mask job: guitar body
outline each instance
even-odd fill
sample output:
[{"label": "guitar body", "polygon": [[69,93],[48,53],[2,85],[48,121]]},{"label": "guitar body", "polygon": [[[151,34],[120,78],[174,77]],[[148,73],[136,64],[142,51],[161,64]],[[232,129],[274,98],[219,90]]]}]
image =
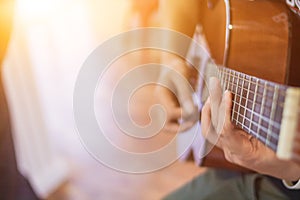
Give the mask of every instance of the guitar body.
[{"label": "guitar body", "polygon": [[[291,151],[291,147],[298,121],[300,118],[298,112],[292,112],[300,109],[300,88],[292,88],[287,86],[300,86],[300,58],[297,54],[300,50],[300,17],[291,11],[284,1],[266,0],[204,0],[201,9],[201,21],[202,33],[206,40],[208,50],[213,61],[218,65],[227,67],[218,69],[218,75],[224,88],[229,90],[234,94],[233,102],[232,121],[240,128],[257,138],[266,145],[275,151],[280,158],[289,158]],[[204,101],[208,95],[206,85],[200,86],[202,101]],[[207,68],[203,75],[205,82],[212,73]],[[191,51],[192,57],[201,57],[197,51]]]},{"label": "guitar body", "polygon": [[295,85],[300,85],[300,80],[297,76],[300,72],[297,67],[300,63],[300,59],[292,55],[299,46],[300,41],[295,38],[300,36],[299,26],[293,22],[297,19],[286,5],[285,2],[270,0],[204,0],[207,2],[203,4],[201,22],[204,34],[208,44],[209,51],[216,64],[223,65],[232,69],[254,76],[274,82]]},{"label": "guitar body", "polygon": [[[201,13],[200,22],[201,28],[197,28],[194,36],[194,40],[209,51],[209,55],[195,44],[191,45],[188,55],[193,65],[199,67],[201,76],[199,76],[198,93],[203,104],[208,96],[207,82],[210,76],[218,76],[223,89],[231,91],[233,95],[233,103],[231,120],[237,126],[258,139],[268,147],[275,151],[278,157],[284,159],[289,159],[291,156],[293,140],[300,122],[300,56],[296,54],[300,53],[300,17],[289,8],[284,1],[268,0],[204,0],[200,7]],[[204,158],[204,166],[219,167],[219,157],[214,155],[216,151],[211,151],[208,147],[207,152],[211,152]],[[210,65],[205,59],[210,56],[216,65]],[[204,35],[206,43],[202,40]]]}]

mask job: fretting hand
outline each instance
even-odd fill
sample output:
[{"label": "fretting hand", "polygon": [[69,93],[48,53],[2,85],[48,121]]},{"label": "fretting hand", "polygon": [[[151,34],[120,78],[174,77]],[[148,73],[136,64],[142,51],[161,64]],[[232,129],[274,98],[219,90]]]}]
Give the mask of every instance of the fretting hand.
[{"label": "fretting hand", "polygon": [[298,164],[300,165],[300,119],[298,122],[298,127],[295,139],[293,145],[293,149],[292,160]]},{"label": "fretting hand", "polygon": [[292,161],[287,161],[279,160],[274,152],[258,140],[232,124],[230,119],[232,106],[232,96],[230,92],[225,92],[223,96],[219,81],[215,78],[211,78],[209,88],[210,96],[203,108],[201,120],[202,124],[202,134],[212,143],[216,143],[217,146],[223,149],[226,159],[231,162],[261,173],[273,176],[282,179],[294,181],[300,179],[300,165],[298,165]]}]

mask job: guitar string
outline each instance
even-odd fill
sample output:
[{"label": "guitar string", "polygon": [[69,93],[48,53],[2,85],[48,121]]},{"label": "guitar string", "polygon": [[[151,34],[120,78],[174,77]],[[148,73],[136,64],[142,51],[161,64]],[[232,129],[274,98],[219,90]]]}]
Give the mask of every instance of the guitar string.
[{"label": "guitar string", "polygon": [[[265,95],[266,97],[265,92],[266,92],[265,87],[263,93],[262,106],[260,108],[260,115],[261,117],[263,115],[263,111],[265,102]],[[259,133],[261,129],[262,118],[260,117],[259,120],[258,124],[259,124],[257,132]]]},{"label": "guitar string", "polygon": [[[245,90],[248,92],[249,92],[254,95],[254,92],[250,90],[250,91],[240,86],[239,82],[241,82],[240,78],[239,77],[235,75],[229,74],[229,78],[225,80],[230,80],[230,77],[231,77],[239,79],[237,80],[238,81],[233,83],[238,86],[238,88]],[[286,88],[283,88],[283,86],[279,87],[281,86],[276,85],[274,85],[274,87],[275,88],[275,86],[277,86],[279,91],[278,92],[278,93],[283,95],[284,98],[286,94]],[[265,86],[265,85],[263,86],[262,84],[258,84],[258,88],[259,86],[261,90],[262,89],[266,88],[267,91],[271,92],[275,92],[275,89],[274,90],[273,87]],[[257,83],[252,81],[246,80],[246,83],[249,84],[253,84],[254,87],[255,85],[256,87]],[[258,93],[258,96],[262,98],[263,98],[262,94],[260,93]],[[283,104],[280,105],[283,106]],[[258,78],[257,80],[259,80]]]},{"label": "guitar string", "polygon": [[[245,102],[245,107],[247,108],[248,107],[249,93],[250,92],[247,92],[247,96]],[[244,110],[244,115],[243,122],[241,123],[245,124],[246,110]],[[250,91],[250,84],[248,84],[248,91]],[[228,84],[229,86],[229,83]]]},{"label": "guitar string", "polygon": [[[231,77],[237,77],[238,74],[243,74],[248,83],[256,85],[257,83],[259,87],[264,87],[266,86],[261,84],[256,82],[257,79],[258,81],[259,82],[264,82],[262,83],[266,82],[270,85],[267,87],[269,91],[274,91],[275,86],[277,86],[278,87],[280,92],[285,95],[285,92],[287,88],[288,87],[277,83],[271,82],[255,77],[245,74],[241,72],[238,72],[234,70],[232,70],[228,68],[223,67],[219,67],[219,72],[221,68],[222,70],[223,68],[222,72],[227,74]],[[252,80],[254,79],[255,81]]]},{"label": "guitar string", "polygon": [[[251,109],[237,102],[236,98],[234,101],[233,99],[233,103],[235,103],[239,106],[240,106],[244,109],[258,117],[262,117],[264,121],[265,120],[267,122],[271,119],[267,118],[270,116],[266,116],[258,114],[255,110],[256,109]],[[276,120],[272,120],[278,129],[279,126],[280,128],[280,123],[275,121]],[[233,94],[236,96],[240,98],[241,99],[246,99],[245,97],[240,95],[241,94]],[[254,101],[250,99],[249,102],[253,104],[253,105],[257,105],[260,106],[260,104],[256,102],[252,102]],[[272,107],[268,107],[266,108],[270,108]]]},{"label": "guitar string", "polygon": [[[271,132],[265,127],[260,125],[255,122],[252,124],[256,124],[258,131],[256,131],[256,132],[249,127],[244,123],[245,119],[249,121],[245,114],[247,112],[244,110],[244,115],[241,115],[239,111],[237,113],[234,109],[233,112],[236,112],[237,115],[237,119],[234,118],[234,113],[232,114],[233,120],[231,121],[235,121],[236,125],[240,125],[242,129],[253,135],[257,138],[259,139],[268,146],[274,149],[276,149],[276,144],[275,144],[267,137],[274,137],[276,142],[278,141],[278,134],[272,133],[272,132],[268,134],[268,132]],[[221,82],[223,82],[223,89],[225,89],[226,81],[227,83],[227,88],[229,88],[229,84],[230,84],[226,75],[224,76],[225,75],[221,76]],[[266,132],[267,138],[261,135],[260,134],[259,128],[264,131]],[[238,121],[239,116],[241,116],[243,120],[242,124],[239,120]],[[246,107],[243,108],[246,109],[250,110]],[[226,79],[226,80],[224,84],[224,79]],[[241,103],[241,97],[240,99],[240,105]],[[235,97],[235,101],[236,103],[236,99]],[[237,78],[240,78],[240,74],[239,77]],[[233,86],[232,89],[233,91]],[[270,128],[270,123],[269,126]],[[249,85],[248,86],[249,88]],[[240,110],[240,107],[239,108]],[[269,140],[271,141],[268,141]]]},{"label": "guitar string", "polygon": [[[262,130],[263,128],[266,133],[267,137],[265,140],[266,145],[272,141],[269,141],[269,137],[279,138],[278,137],[277,133],[276,135],[272,134],[271,129],[272,125],[271,124],[273,123],[269,123],[267,128],[261,125],[261,118],[259,118],[259,123],[257,125],[258,130],[256,134],[254,136],[261,137],[263,136],[257,135],[257,133],[261,132],[259,131],[260,127]],[[242,106],[244,109],[244,116],[240,114],[240,112],[238,111],[237,114],[241,116],[243,120],[243,122],[242,123],[237,120],[239,119],[235,120],[243,127],[241,128],[245,128],[248,130],[253,130],[249,128],[251,127],[247,127],[244,122],[245,119],[249,121],[251,120],[245,116],[246,114],[246,110],[250,111],[249,110],[247,106],[248,100],[250,98],[246,98],[246,106],[244,107]],[[248,90],[247,95],[248,97],[249,93],[250,84],[248,84],[248,89],[245,89],[244,84],[245,80],[245,75],[241,74],[238,74],[240,75],[233,77],[232,75],[233,79],[237,77],[239,79],[243,78],[242,86],[242,90]],[[224,83],[224,79],[226,79],[225,83],[223,85],[225,90],[226,86],[226,81],[227,83],[227,88],[229,88],[229,85],[230,77],[228,77],[228,72],[225,76],[223,72],[221,75],[221,79]],[[263,114],[263,110],[261,108],[261,112],[259,116],[265,117],[261,114]],[[265,100],[266,94],[263,95],[263,103]],[[265,86],[264,88],[264,93],[267,91]],[[240,97],[240,102],[239,104],[241,105],[241,100],[243,97],[241,98]],[[268,122],[269,120],[270,119],[263,119]],[[273,108],[274,104],[274,102],[273,103],[271,108]],[[272,116],[270,120],[276,122],[273,120],[271,119],[273,118]],[[274,122],[273,126],[277,125]],[[239,105],[238,110],[239,110],[241,106],[240,106]],[[232,89],[234,84],[230,83],[232,84]],[[265,81],[265,85],[266,87],[266,82]],[[273,99],[274,101],[274,96],[273,95]],[[276,94],[278,94],[277,91]],[[251,117],[252,119],[252,114]],[[280,124],[279,127],[280,129]]]},{"label": "guitar string", "polygon": [[[271,141],[267,144],[266,143],[266,138],[262,137],[264,136],[258,135],[251,129],[247,129],[247,127],[245,127],[246,130],[245,131],[253,135],[253,136],[257,138],[262,142],[273,149],[274,150],[278,149],[277,148],[277,147],[278,141],[276,141],[277,143],[275,143]],[[241,125],[242,124],[238,121],[237,120],[237,125]]]},{"label": "guitar string", "polygon": [[[280,124],[276,123],[273,120],[273,124],[271,121],[267,126],[269,126],[270,123],[271,125],[272,130],[274,130],[274,128],[280,130],[281,126]],[[260,126],[261,129],[267,133],[268,129],[269,128],[264,126],[260,124],[258,124],[258,122],[252,120],[252,123],[258,127]],[[233,111],[232,110],[233,114],[237,114],[235,116],[237,117],[233,119],[239,121],[240,121],[239,118],[240,117],[244,117],[243,115],[234,110]],[[245,115],[245,120],[248,120],[250,123],[250,119],[246,116]],[[272,137],[276,138],[279,136],[277,135],[272,135]],[[248,110],[250,109],[247,108],[243,108]],[[266,118],[263,118],[263,120],[266,120]]]},{"label": "guitar string", "polygon": [[[249,94],[249,93],[253,94],[254,97],[255,93],[250,90],[250,91],[247,89],[240,88],[242,87],[239,85],[234,84],[236,83],[229,83],[236,87],[240,89],[238,90],[243,90]],[[282,108],[284,107],[284,103],[283,102],[279,102],[278,101],[277,106],[283,107]],[[268,101],[269,100],[272,100],[273,98],[274,97],[269,97]],[[256,94],[260,96],[259,97],[263,98],[262,95]],[[262,103],[260,102],[255,102],[258,103]],[[227,80],[224,82],[228,82]],[[245,98],[244,96],[241,97]],[[252,100],[251,98],[248,99]],[[268,96],[267,97],[268,99]]]},{"label": "guitar string", "polygon": [[[242,94],[244,90],[246,92],[248,93],[246,94],[250,93],[254,95],[252,96],[256,95],[262,99],[263,97],[263,95],[252,92],[251,90],[245,89],[241,86],[236,84],[237,83],[229,83],[236,87],[236,94],[240,93],[238,92],[239,90]],[[283,102],[280,101],[276,104],[280,107],[283,107],[284,106]],[[272,97],[267,96],[267,98],[270,98],[267,100],[271,100],[273,99],[273,95]],[[230,82],[231,82],[230,79],[226,79],[225,82],[229,81]],[[262,102],[257,102],[258,104]],[[228,87],[227,89],[229,89]]]},{"label": "guitar string", "polygon": [[[243,96],[238,93],[233,92],[233,87],[228,91],[231,91],[232,93],[240,98],[241,98],[246,101],[250,101],[250,103],[256,105],[260,106],[260,102],[255,101],[255,103],[251,98],[249,99]],[[241,86],[235,84],[235,83],[230,82],[228,83],[232,85],[230,86],[232,86],[240,88],[240,90],[245,90],[247,93],[248,96],[248,92],[250,93],[253,91],[248,91],[248,89],[245,89],[241,88]],[[284,108],[284,103],[283,103],[279,101],[278,103],[278,100],[276,104],[277,106],[278,107],[282,109]],[[300,114],[300,105],[298,105],[298,107],[294,109],[298,111],[295,111]],[[271,111],[272,107],[272,105],[271,106],[271,107],[267,106],[265,106],[266,109],[270,109]],[[272,103],[273,105],[273,97],[272,98],[267,100],[272,100]],[[257,95],[254,91],[254,96]],[[224,82],[228,82],[227,80]],[[269,117],[268,115],[267,117]]]},{"label": "guitar string", "polygon": [[[278,142],[279,137],[280,125],[278,129],[277,127],[277,131],[276,133],[274,129],[270,130],[272,129],[270,128],[276,124],[269,123],[268,128],[263,126],[261,123],[261,118],[258,119],[260,119],[259,123],[255,122],[256,121],[251,121],[253,125],[255,125],[257,130],[255,131],[252,129],[245,124],[245,120],[248,120],[250,123],[250,119],[245,115],[247,109],[249,111],[248,107],[242,106],[244,110],[244,115],[241,114],[240,111],[237,111],[233,110],[233,115],[234,116],[235,116],[234,113],[236,113],[236,119],[233,117],[233,118],[236,124],[236,125],[240,125],[241,128],[249,133],[253,135],[257,138],[261,139],[261,143],[262,142],[266,145],[276,149],[276,145],[271,138],[274,138],[276,143],[277,142]],[[263,131],[264,131],[266,136],[262,136],[264,135],[260,132]],[[238,119],[241,117],[243,121],[244,122],[242,122]],[[262,116],[264,115],[259,115]]]},{"label": "guitar string", "polygon": [[[254,110],[256,109],[251,109],[247,106],[246,105],[242,105],[241,102],[238,103],[235,99],[234,102],[234,103],[238,105],[238,106],[242,106],[243,110],[244,108],[244,112],[246,115],[246,111],[251,112],[249,113],[254,112],[254,114],[258,117],[262,116],[264,121],[268,122],[269,121],[270,121],[269,117],[271,116],[265,115],[267,116],[259,114]],[[253,104],[258,106],[261,107],[261,105],[259,103],[255,102],[251,99],[250,100],[245,97],[238,94],[234,94],[240,98],[240,101],[242,100],[242,99],[246,101],[246,103],[250,102],[253,106]],[[275,120],[271,120],[275,125],[276,127],[280,127],[280,123],[276,122]],[[266,109],[264,110],[270,111],[268,110],[269,108],[272,112],[272,104],[271,107],[267,106],[265,107]],[[274,107],[274,102],[273,105]],[[231,82],[230,84],[232,84]]]},{"label": "guitar string", "polygon": [[[249,100],[249,93],[253,91],[251,91],[249,90],[250,86],[248,83],[248,89],[245,88],[245,87],[238,85],[233,82],[230,82],[230,78],[228,78],[228,75],[226,76],[225,77],[223,73],[220,75],[222,76],[221,78],[224,83],[223,84],[225,90],[226,86],[225,86],[227,83],[227,87],[229,90],[229,86],[231,83],[231,90],[233,90],[233,86],[235,86],[237,90],[237,88],[239,88],[241,89],[242,95],[239,95],[237,91],[235,95],[239,96],[240,100],[245,99],[247,105],[249,101],[253,104],[259,104],[260,102],[253,101],[252,99]],[[271,100],[272,104],[271,107],[267,106],[266,107],[266,108],[273,109],[275,104],[274,103],[274,94],[276,93],[278,96],[278,86],[276,86],[275,92],[272,97],[271,99],[267,97],[267,100]],[[241,96],[245,93],[242,91],[246,91],[246,95],[248,98]],[[240,79],[240,76],[242,76],[244,79],[246,75],[245,74],[243,75],[239,75],[238,78]],[[232,78],[234,79],[236,77],[238,76],[236,76]],[[262,95],[265,97],[266,99],[266,95]],[[266,91],[266,87],[264,87],[265,89]],[[277,105],[281,105],[279,104],[277,103]],[[247,106],[245,107],[249,108]],[[254,95],[255,96],[256,92]],[[241,104],[240,102],[239,104]],[[269,117],[268,115],[267,117]],[[225,79],[227,80],[224,80]],[[242,84],[243,86],[243,83]]]},{"label": "guitar string", "polygon": [[[244,74],[248,79],[252,79],[256,80],[256,82],[245,79],[246,84],[251,85],[256,87],[257,86],[261,88],[259,89],[265,88],[270,92],[275,92],[275,88],[277,88],[277,92],[282,95],[281,97],[285,98],[286,94],[286,89],[287,91],[288,86],[286,86],[272,82],[270,82],[254,77],[252,77],[246,74]],[[225,80],[230,80],[231,77],[234,81],[234,78],[237,78],[238,80],[233,82],[238,85],[239,90],[246,90],[246,92],[248,92],[254,95],[257,93],[250,90],[250,91],[240,86],[240,84],[239,84],[241,81],[239,76],[230,73],[233,71],[232,73],[238,74],[242,74],[244,73],[234,71],[227,68],[222,68],[228,71],[222,71],[222,73],[229,74],[229,77]],[[273,84],[269,86],[267,86],[257,83],[259,82],[264,82],[262,83]],[[284,107],[284,102],[279,101],[278,106]],[[260,98],[264,98],[263,97],[260,92],[257,94]],[[300,113],[300,104],[297,108],[297,112]],[[271,99],[273,97],[272,95]]]},{"label": "guitar string", "polygon": [[[277,102],[278,94],[278,89],[276,86],[275,91],[275,92],[273,96],[273,101],[270,117],[270,121],[271,121],[275,118],[276,108],[275,102]],[[270,141],[270,137],[272,136],[271,127],[271,123],[269,123],[268,131],[267,135],[266,144],[267,146]]]}]

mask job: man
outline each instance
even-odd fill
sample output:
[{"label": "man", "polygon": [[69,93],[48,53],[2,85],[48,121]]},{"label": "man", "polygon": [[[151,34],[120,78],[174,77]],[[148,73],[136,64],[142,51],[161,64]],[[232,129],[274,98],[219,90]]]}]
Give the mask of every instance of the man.
[{"label": "man", "polygon": [[[232,125],[229,118],[231,110],[231,94],[228,92],[223,95],[217,80],[212,79],[209,88],[212,95],[206,103],[202,111],[201,121],[203,134],[209,133],[205,135],[209,141],[214,140],[211,136],[220,135],[217,146],[223,149],[227,160],[263,174],[286,180],[286,187],[299,187],[297,182],[300,178],[300,166],[292,161],[283,161],[278,159],[272,151],[268,149],[257,140]],[[290,191],[282,185],[280,180],[278,180],[257,174],[242,174],[238,172],[219,170],[210,170],[205,174],[195,179],[190,183],[167,197],[166,199],[252,199],[299,199],[300,192]],[[194,105],[192,95],[188,93],[188,86],[172,78],[172,73],[163,73],[161,78],[165,79],[175,86],[179,103],[183,107],[179,107],[176,99],[164,88],[158,88],[161,101],[165,106],[168,114],[168,122],[165,127],[166,131],[173,132],[180,132],[191,127],[197,117],[198,108]],[[161,0],[161,11],[164,15],[163,26],[185,34],[192,37],[196,24],[201,23],[201,9],[208,1],[195,0],[183,1]],[[182,74],[189,79],[193,72],[186,66],[184,61],[175,55],[163,56],[163,62],[169,64],[173,69]],[[183,121],[180,125],[178,121],[181,116]],[[218,120],[220,117],[226,120],[222,121]]]}]

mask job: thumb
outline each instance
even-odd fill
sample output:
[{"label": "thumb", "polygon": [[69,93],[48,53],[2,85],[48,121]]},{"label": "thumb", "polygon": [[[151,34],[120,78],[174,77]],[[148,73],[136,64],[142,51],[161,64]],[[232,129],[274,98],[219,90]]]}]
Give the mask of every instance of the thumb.
[{"label": "thumb", "polygon": [[209,88],[208,86],[210,96],[211,112],[212,123],[214,127],[217,127],[218,123],[219,113],[219,109],[222,99],[222,91],[221,87],[220,82],[216,77],[213,77],[209,79]]}]

